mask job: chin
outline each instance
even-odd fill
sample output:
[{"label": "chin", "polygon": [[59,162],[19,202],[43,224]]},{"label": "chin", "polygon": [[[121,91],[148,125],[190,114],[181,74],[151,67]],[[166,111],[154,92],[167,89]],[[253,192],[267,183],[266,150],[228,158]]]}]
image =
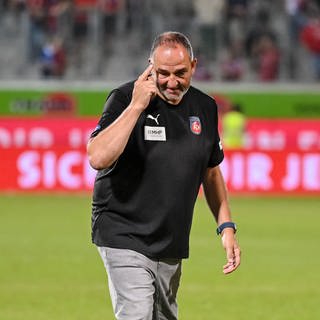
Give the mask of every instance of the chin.
[{"label": "chin", "polygon": [[180,94],[176,95],[169,94],[167,93],[163,94],[166,100],[170,103],[175,104],[180,102],[185,92],[181,92]]},{"label": "chin", "polygon": [[180,102],[182,98],[182,95],[181,97],[179,96],[180,97],[175,96],[173,99],[173,97],[169,97],[167,96],[165,97],[167,102],[171,104],[176,104]]}]

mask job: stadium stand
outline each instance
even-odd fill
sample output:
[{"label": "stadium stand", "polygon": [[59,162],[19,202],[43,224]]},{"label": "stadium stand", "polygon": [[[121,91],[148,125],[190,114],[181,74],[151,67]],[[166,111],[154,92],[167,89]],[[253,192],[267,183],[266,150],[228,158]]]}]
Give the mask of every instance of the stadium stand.
[{"label": "stadium stand", "polygon": [[199,60],[199,68],[196,78],[202,81],[245,81],[272,82],[276,81],[315,82],[319,80],[314,63],[319,63],[319,53],[312,50],[300,37],[303,28],[311,22],[320,24],[319,1],[313,0],[287,0],[283,1],[267,0],[179,0],[175,1],[167,0],[33,0],[0,0],[0,80],[47,79],[54,78],[72,80],[100,79],[106,81],[119,81],[134,77],[142,70],[148,57],[150,43],[155,34],[165,30],[174,29],[185,33],[191,37]]}]

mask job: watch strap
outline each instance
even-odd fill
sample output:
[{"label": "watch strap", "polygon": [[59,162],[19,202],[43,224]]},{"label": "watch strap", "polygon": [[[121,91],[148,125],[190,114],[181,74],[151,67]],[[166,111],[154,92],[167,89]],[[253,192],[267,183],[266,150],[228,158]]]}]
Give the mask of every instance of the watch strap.
[{"label": "watch strap", "polygon": [[233,228],[234,232],[236,232],[237,228],[236,229],[236,224],[233,222],[225,222],[223,223],[216,229],[217,235],[220,235],[225,228]]}]

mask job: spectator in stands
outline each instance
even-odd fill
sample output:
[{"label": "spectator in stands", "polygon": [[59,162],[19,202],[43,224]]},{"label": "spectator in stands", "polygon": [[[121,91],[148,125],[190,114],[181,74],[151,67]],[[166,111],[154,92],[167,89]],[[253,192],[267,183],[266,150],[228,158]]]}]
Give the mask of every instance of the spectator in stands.
[{"label": "spectator in stands", "polygon": [[270,14],[268,6],[261,6],[258,10],[256,16],[254,16],[252,25],[247,35],[245,46],[246,46],[246,53],[249,60],[249,64],[254,72],[258,74],[260,79],[268,81],[273,80],[277,77],[279,64],[279,51],[276,44],[276,34],[270,24]]},{"label": "spectator in stands", "polygon": [[289,32],[290,40],[297,44],[299,40],[299,36],[301,29],[305,24],[307,19],[306,12],[306,11],[308,0],[286,0],[286,12],[289,17]]},{"label": "spectator in stands", "polygon": [[299,35],[302,29],[306,22],[307,17],[306,14],[306,8],[307,0],[286,0],[285,7],[286,13],[288,17],[288,32],[289,44],[287,54],[287,60],[288,72],[290,79],[295,79],[297,76],[298,64],[299,46],[300,42]]},{"label": "spectator in stands", "polygon": [[53,35],[56,34],[57,30],[57,17],[59,13],[59,4],[60,0],[44,0],[46,5],[46,22],[47,32],[49,35]]},{"label": "spectator in stands", "polygon": [[303,43],[310,53],[312,57],[313,63],[313,67],[316,79],[319,81],[320,79],[320,10],[316,7],[312,17],[310,17],[308,21],[304,27],[303,27],[300,35],[302,43]]},{"label": "spectator in stands", "polygon": [[225,46],[229,46],[232,42],[245,41],[245,37],[247,30],[247,23],[248,11],[249,1],[245,0],[226,0],[225,19],[225,23],[224,27],[225,35]]},{"label": "spectator in stands", "polygon": [[89,8],[79,2],[75,0],[74,7],[73,7],[71,27],[72,31],[71,30],[72,36],[72,43],[71,47],[72,47],[71,53],[72,59],[74,63],[75,68],[79,71],[84,65],[83,58],[84,53],[85,45],[87,41],[89,32]]},{"label": "spectator in stands", "polygon": [[208,67],[209,63],[208,64],[208,59],[202,54],[200,50],[198,50],[197,55],[197,67],[194,73],[193,78],[194,80],[201,81],[209,81],[213,79],[213,75],[211,71]]},{"label": "spectator in stands", "polygon": [[112,47],[113,40],[115,36],[117,28],[118,18],[120,11],[123,6],[123,0],[99,0],[98,3],[99,9],[102,16],[102,46],[104,58],[105,58],[111,54],[113,46]]},{"label": "spectator in stands", "polygon": [[57,5],[55,10],[56,18],[56,34],[63,39],[64,43],[69,45],[69,44],[71,40],[72,24],[71,24],[74,6],[73,5],[73,0],[59,0],[58,5]]},{"label": "spectator in stands", "polygon": [[231,81],[235,81],[239,80],[243,77],[244,71],[244,62],[242,54],[242,44],[240,43],[232,43],[230,48],[226,51],[225,55],[222,59],[220,67],[221,69],[221,76],[222,80]]},{"label": "spectator in stands", "polygon": [[72,23],[73,27],[73,36],[76,41],[78,40],[82,40],[87,37],[88,31],[89,26],[88,28],[89,20],[88,11],[86,7],[83,7],[79,5],[76,5],[74,9],[73,15],[73,19]]},{"label": "spectator in stands", "polygon": [[[7,71],[2,73],[2,79],[9,71],[11,77],[24,74],[26,78],[33,75],[33,69],[29,62],[37,62],[48,35],[59,35],[64,41],[68,55],[72,65],[71,75],[87,74],[87,70],[93,76],[109,73],[109,68],[96,68],[96,61],[100,61],[99,66],[105,62],[101,44],[105,42],[107,51],[113,41],[102,40],[103,30],[112,35],[112,31],[118,25],[116,41],[121,44],[122,51],[129,49],[135,64],[125,72],[136,74],[135,67],[139,70],[142,58],[147,52],[146,44],[155,33],[159,33],[164,29],[176,28],[186,33],[189,32],[176,27],[187,28],[195,39],[195,45],[209,66],[208,70],[201,69],[201,64],[198,73],[201,78],[210,78],[205,73],[209,70],[216,70],[215,59],[219,59],[225,50],[229,51],[235,40],[242,43],[245,36],[245,66],[249,62],[255,75],[258,71],[260,57],[256,53],[261,36],[269,35],[277,47],[279,34],[281,38],[281,65],[286,68],[285,79],[310,79],[315,68],[307,68],[309,56],[301,44],[300,32],[306,23],[315,6],[319,7],[320,0],[285,0],[285,7],[281,1],[271,0],[256,0],[252,1],[242,0],[163,0],[159,1],[141,0],[97,0],[106,3],[106,6],[117,7],[119,1],[125,4],[120,16],[107,17],[104,26],[94,1],[72,0],[0,0],[0,44],[2,53],[0,63],[5,63]],[[222,79],[230,79],[237,78],[238,59],[234,59],[232,50],[223,67]],[[28,61],[22,59],[18,68],[14,63],[16,59],[9,51],[27,52]],[[288,29],[280,32],[281,25],[288,18]],[[91,62],[84,63],[83,57],[90,52]],[[252,79],[252,73],[245,71],[245,79]],[[197,16],[191,16],[194,11]],[[27,14],[23,9],[25,5]],[[122,22],[117,18],[123,18]]]},{"label": "spectator in stands", "polygon": [[46,36],[46,25],[47,21],[45,1],[43,0],[27,0],[27,8],[29,16],[30,25],[28,42],[29,48],[28,57],[31,62],[37,61],[41,53],[41,49],[45,42]]},{"label": "spectator in stands", "polygon": [[41,61],[41,73],[44,78],[60,78],[64,76],[66,69],[66,54],[63,46],[62,39],[55,37],[52,41],[48,41],[42,48]]},{"label": "spectator in stands", "polygon": [[259,39],[256,49],[256,54],[258,58],[258,71],[257,69],[259,80],[264,81],[273,81],[278,79],[279,73],[280,57],[280,53],[279,49],[273,39],[266,35]]}]

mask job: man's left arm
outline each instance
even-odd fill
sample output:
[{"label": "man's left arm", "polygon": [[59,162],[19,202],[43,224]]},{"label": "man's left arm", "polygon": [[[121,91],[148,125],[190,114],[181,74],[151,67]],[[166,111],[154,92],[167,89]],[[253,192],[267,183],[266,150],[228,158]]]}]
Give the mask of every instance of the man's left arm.
[{"label": "man's left arm", "polygon": [[[230,209],[228,200],[228,196],[224,180],[219,166],[207,168],[204,179],[203,183],[204,193],[208,204],[213,214],[218,225],[219,226],[227,222],[232,222]],[[227,263],[223,267],[223,271],[226,275],[237,269],[240,264],[240,258],[241,252],[235,236],[235,228],[229,227],[226,223],[227,227],[222,230],[221,234],[222,240],[222,244],[226,252],[227,258]]]}]

